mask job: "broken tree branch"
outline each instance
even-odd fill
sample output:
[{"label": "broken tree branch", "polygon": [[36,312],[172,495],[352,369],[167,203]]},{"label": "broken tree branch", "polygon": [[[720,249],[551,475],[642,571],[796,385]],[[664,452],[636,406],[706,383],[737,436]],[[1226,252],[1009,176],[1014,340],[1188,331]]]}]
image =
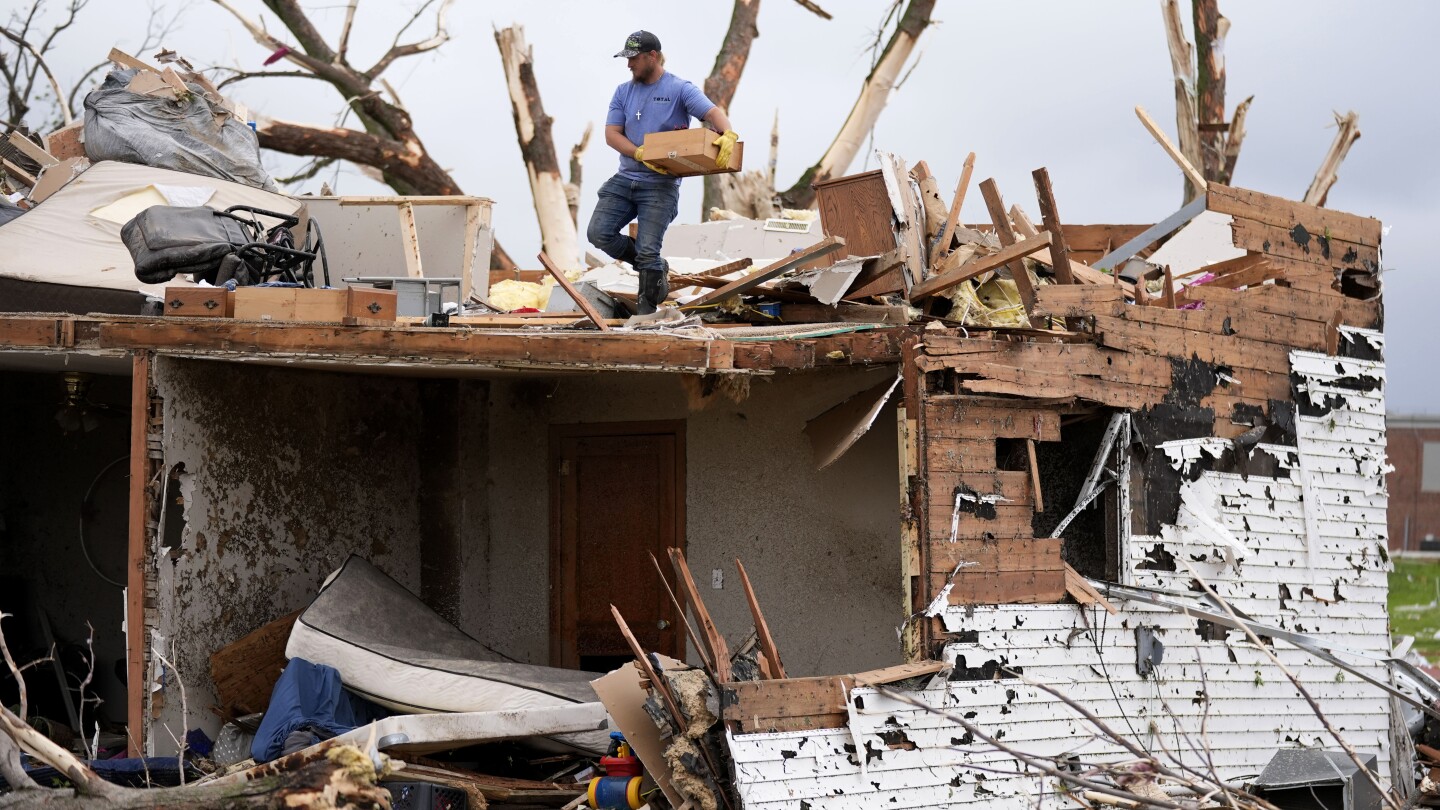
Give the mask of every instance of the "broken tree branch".
[{"label": "broken tree branch", "polygon": [[1343,162],[1354,142],[1359,139],[1361,134],[1358,128],[1358,114],[1352,110],[1343,116],[1335,114],[1337,133],[1303,199],[1306,204],[1324,207],[1329,191],[1338,179],[1338,169]]},{"label": "broken tree branch", "polygon": [[390,48],[372,67],[364,71],[364,75],[372,79],[378,78],[388,66],[398,59],[423,53],[439,47],[449,40],[450,35],[446,25],[447,15],[455,0],[442,0],[439,8],[436,13],[436,30],[434,35],[423,41],[401,45],[399,39],[409,27],[435,0],[427,0],[415,12],[410,19],[396,34],[395,39]]},{"label": "broken tree branch", "polygon": [[1196,70],[1195,92],[1196,100],[1196,152],[1200,161],[1199,166],[1206,180],[1219,181],[1223,170],[1226,139],[1224,130],[1226,77],[1223,45],[1231,23],[1219,13],[1217,0],[1193,0],[1193,23],[1195,40]]}]

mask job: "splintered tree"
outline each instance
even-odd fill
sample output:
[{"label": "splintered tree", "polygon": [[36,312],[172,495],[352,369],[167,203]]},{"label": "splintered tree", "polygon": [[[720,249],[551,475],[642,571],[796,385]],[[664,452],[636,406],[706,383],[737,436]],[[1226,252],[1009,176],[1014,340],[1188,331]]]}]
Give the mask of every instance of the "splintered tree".
[{"label": "splintered tree", "polygon": [[[1177,131],[1180,151],[1208,182],[1230,184],[1245,134],[1244,121],[1254,97],[1250,96],[1237,106],[1229,123],[1225,122],[1225,100],[1226,80],[1223,46],[1230,22],[1218,12],[1218,0],[1193,0],[1194,46],[1186,37],[1178,0],[1162,0],[1162,9],[1175,83]],[[1188,178],[1184,182],[1183,196],[1186,203],[1198,192]]]},{"label": "splintered tree", "polygon": [[[1231,185],[1245,132],[1245,117],[1255,96],[1251,95],[1237,105],[1229,121],[1225,121],[1226,74],[1224,56],[1224,42],[1230,26],[1229,20],[1220,14],[1217,0],[1192,0],[1193,45],[1186,37],[1179,0],[1160,0],[1175,83],[1177,131],[1180,151],[1208,182]],[[1357,114],[1352,111],[1345,115],[1335,114],[1337,134],[1304,197],[1304,203],[1323,206],[1329,191],[1338,178],[1338,169],[1352,144],[1360,137]],[[1189,202],[1198,194],[1194,185],[1187,177],[1183,182],[1183,202]]]},{"label": "splintered tree", "polygon": [[[818,163],[807,169],[792,187],[780,194],[783,205],[792,208],[804,208],[813,205],[815,195],[813,184],[843,175],[859,153],[866,138],[874,127],[892,92],[902,79],[902,72],[915,48],[921,34],[930,23],[936,0],[909,0],[901,14],[891,35],[864,82],[856,102],[837,135]],[[897,0],[891,6],[886,22],[894,18],[902,3]]]},{"label": "splintered tree", "polygon": [[[526,166],[544,251],[565,270],[577,267],[576,210],[571,208],[551,132],[553,119],[545,113],[534,71],[533,50],[525,41],[523,28],[517,24],[494,32],[500,54],[512,107],[521,154]],[[572,154],[572,178],[578,205],[579,182],[579,155],[588,139],[588,129],[586,137]]]}]

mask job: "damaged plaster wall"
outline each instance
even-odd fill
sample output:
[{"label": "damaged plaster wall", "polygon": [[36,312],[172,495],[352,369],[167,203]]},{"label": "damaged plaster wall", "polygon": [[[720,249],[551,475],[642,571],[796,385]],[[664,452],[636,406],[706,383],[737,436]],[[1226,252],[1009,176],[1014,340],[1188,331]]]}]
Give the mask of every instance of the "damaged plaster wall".
[{"label": "damaged plaster wall", "polygon": [[[1155,751],[1165,749],[1198,766],[1206,756],[1195,733],[1204,717],[1210,756],[1225,780],[1259,772],[1278,747],[1338,746],[1283,674],[1237,630],[1216,629],[1183,614],[1137,602],[1116,600],[1120,615],[1068,604],[946,607],[940,616],[954,641],[943,650],[955,673],[915,695],[933,707],[963,715],[988,733],[1021,750],[1050,756],[1076,751],[1088,760],[1126,759],[1118,747],[1093,738],[1094,728],[1049,694],[1016,678],[995,677],[999,665],[1022,670],[1024,678],[1048,683],[1086,706],[1122,733]],[[1130,537],[1122,576],[1127,583],[1168,591],[1181,603],[1196,599],[1185,562],[1255,622],[1321,637],[1356,670],[1385,682],[1388,639],[1383,363],[1291,352],[1298,406],[1294,446],[1259,446],[1253,451],[1279,460],[1274,476],[1200,471],[1182,486],[1177,520],[1158,535]],[[1008,777],[973,767],[1015,768],[1015,760],[966,733],[957,723],[860,688],[852,695],[850,728],[736,736],[730,742],[745,808],[905,808],[980,803],[995,807],[1032,807],[1043,797],[1055,806],[1067,805],[1040,776]],[[1318,700],[1327,716],[1357,750],[1379,757],[1379,774],[1389,774],[1390,720],[1387,696],[1356,675],[1280,641],[1272,649]],[[1168,450],[1182,470],[1206,452],[1204,443],[1186,442]],[[1381,341],[1378,333],[1344,329],[1347,340]],[[1217,440],[1210,448],[1220,453],[1231,443]]]},{"label": "damaged plaster wall", "polygon": [[[307,605],[323,580],[352,553],[362,555],[418,593],[420,584],[416,497],[419,408],[415,379],[356,375],[163,357],[155,362],[156,389],[164,401],[164,463],[167,471],[183,463],[180,489],[186,523],[178,547],[151,550],[158,575],[158,631],[186,685],[190,725],[216,733],[219,721],[207,708],[216,700],[209,676],[209,657],[214,651],[270,621]],[[151,743],[165,751],[174,745],[163,728],[181,729],[179,692],[168,679],[153,695]]]},{"label": "damaged plaster wall", "polygon": [[[687,419],[687,555],[702,596],[731,645],[743,640],[752,624],[733,561],[739,556],[747,568],[790,675],[862,671],[901,662],[895,630],[896,609],[903,601],[900,589],[897,452],[893,430],[871,429],[847,454],[824,471],[817,471],[804,430],[806,420],[895,373],[890,369],[837,369],[751,378],[749,396],[739,403],[713,394],[703,408],[692,410],[680,375],[625,373],[492,382],[491,447],[492,532],[488,552],[488,633],[480,638],[515,659],[533,663],[548,662],[548,425],[560,423]],[[624,587],[627,578],[656,576],[648,569],[615,573],[615,587]],[[723,570],[724,588],[712,589],[712,569]],[[894,411],[886,410],[875,424],[891,425]],[[843,634],[815,631],[819,625],[846,629]]]}]

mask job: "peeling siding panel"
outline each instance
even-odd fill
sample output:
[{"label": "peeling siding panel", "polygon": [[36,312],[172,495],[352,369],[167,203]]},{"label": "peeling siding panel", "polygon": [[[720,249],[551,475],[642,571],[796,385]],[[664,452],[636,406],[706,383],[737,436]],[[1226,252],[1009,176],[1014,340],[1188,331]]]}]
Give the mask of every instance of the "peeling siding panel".
[{"label": "peeling siding panel", "polygon": [[[1024,680],[1047,683],[1082,703],[1114,729],[1154,751],[1169,751],[1194,766],[1206,759],[1195,733],[1204,724],[1211,759],[1223,779],[1257,774],[1278,747],[1337,746],[1285,676],[1236,629],[1206,639],[1197,619],[1141,603],[1119,602],[1120,616],[1071,604],[946,606],[937,613],[951,639],[943,654],[959,675],[990,662],[1023,669],[1023,679],[940,681],[912,695],[934,708],[967,716],[979,728],[1022,750],[1050,756],[1073,752],[1092,760],[1129,758],[1059,700]],[[1295,386],[1304,393],[1295,428],[1296,445],[1256,448],[1281,459],[1277,478],[1202,470],[1181,483],[1181,507],[1176,524],[1164,524],[1160,535],[1131,535],[1124,550],[1124,581],[1143,587],[1190,593],[1188,565],[1254,621],[1328,638],[1342,658],[1373,678],[1389,678],[1381,658],[1388,650],[1383,364],[1296,351],[1290,354]],[[1046,796],[1050,806],[1068,806],[1039,775],[985,772],[1017,770],[1017,761],[968,735],[958,723],[864,688],[852,694],[848,729],[731,736],[730,744],[744,807],[780,810],[876,807],[1031,807]],[[1388,773],[1390,738],[1389,700],[1375,686],[1281,641],[1273,652],[1302,680],[1349,743],[1380,758],[1380,773]],[[1171,461],[1182,466],[1209,452],[1233,451],[1230,440],[1205,438],[1167,443]],[[1165,651],[1147,678],[1137,668],[1137,633],[1148,627]],[[1378,333],[1346,328],[1350,340],[1378,340]]]}]

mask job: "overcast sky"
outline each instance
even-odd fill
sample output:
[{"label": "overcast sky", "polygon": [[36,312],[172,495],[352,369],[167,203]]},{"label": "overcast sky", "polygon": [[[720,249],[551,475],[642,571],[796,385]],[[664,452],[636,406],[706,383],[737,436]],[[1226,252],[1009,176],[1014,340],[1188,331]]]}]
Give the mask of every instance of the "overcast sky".
[{"label": "overcast sky", "polygon": [[[928,163],[948,195],[968,151],[977,152],[975,181],[994,176],[1007,201],[1035,211],[1031,169],[1049,167],[1061,216],[1066,223],[1152,223],[1179,208],[1182,176],[1133,116],[1138,103],[1174,132],[1173,84],[1158,0],[1009,0],[1000,4],[938,0],[934,25],[921,37],[918,65],[885,111],[873,135],[874,147]],[[1440,305],[1435,249],[1424,245],[1440,216],[1440,172],[1433,149],[1440,143],[1435,32],[1440,29],[1440,4],[1426,0],[1220,0],[1232,26],[1227,44],[1228,106],[1255,94],[1234,184],[1292,198],[1302,196],[1334,135],[1332,110],[1359,112],[1363,138],[1352,148],[1328,207],[1380,218],[1388,228],[1384,243],[1390,410],[1397,413],[1440,413],[1433,310]],[[396,63],[388,72],[432,154],[468,192],[493,198],[496,236],[520,261],[538,252],[539,236],[491,26],[521,23],[534,52],[537,76],[562,163],[589,121],[598,129],[585,158],[581,232],[599,184],[615,170],[616,156],[598,135],[613,88],[628,77],[622,60],[612,58],[629,32],[644,27],[661,38],[671,72],[700,84],[709,72],[729,21],[730,3],[549,0],[504,3],[458,0],[450,16],[451,41],[436,52]],[[758,38],[729,115],[742,138],[762,145],[778,110],[781,124],[778,183],[783,189],[822,154],[843,121],[869,68],[869,48],[886,0],[819,0],[836,18],[822,21],[791,0],[762,0]],[[79,24],[60,39],[53,62],[62,82],[71,81],[115,45],[138,47],[149,8],[142,0],[94,0]],[[259,68],[266,54],[228,15],[208,0],[191,0],[167,45],[200,62]],[[272,79],[239,84],[230,94],[271,117],[332,125],[343,106],[334,91],[313,81]],[[351,46],[354,62],[367,65],[383,51],[417,0],[362,1]],[[343,18],[344,0],[312,0],[313,20],[334,41]],[[699,180],[685,181],[679,222],[699,221]],[[374,193],[381,187],[349,169],[333,184],[341,193]],[[970,194],[964,220],[985,219],[981,197]],[[434,23],[420,20],[406,39],[428,37]],[[266,157],[276,174],[294,168],[289,158]],[[232,0],[237,7],[262,17],[259,0]],[[758,166],[765,152],[754,148],[749,164]]]}]

